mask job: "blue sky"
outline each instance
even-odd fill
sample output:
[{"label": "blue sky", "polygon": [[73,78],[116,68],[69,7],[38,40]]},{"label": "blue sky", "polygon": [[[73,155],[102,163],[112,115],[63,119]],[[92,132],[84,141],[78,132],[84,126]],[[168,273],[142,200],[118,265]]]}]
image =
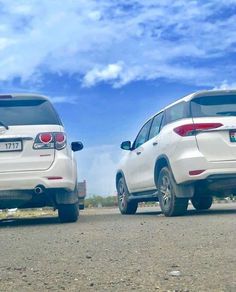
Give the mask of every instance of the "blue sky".
[{"label": "blue sky", "polygon": [[114,194],[114,178],[116,166],[121,156],[119,145],[122,140],[133,139],[144,121],[166,104],[196,90],[218,88],[235,88],[236,34],[236,0],[219,1],[163,0],[113,0],[86,0],[48,1],[24,0],[12,1],[0,1],[0,92],[34,92],[48,95],[55,105],[66,127],[70,140],[82,140],[86,148],[77,155],[79,172],[79,179],[87,179],[89,194]]}]

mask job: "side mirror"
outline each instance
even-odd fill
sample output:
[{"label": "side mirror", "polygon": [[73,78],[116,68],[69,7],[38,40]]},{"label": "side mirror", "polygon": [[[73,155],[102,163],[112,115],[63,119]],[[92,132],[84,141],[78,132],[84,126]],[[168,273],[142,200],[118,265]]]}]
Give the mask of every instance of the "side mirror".
[{"label": "side mirror", "polygon": [[120,147],[122,148],[120,149],[127,150],[131,150],[132,146],[131,147],[131,142],[129,141],[125,141],[123,142],[122,142]]},{"label": "side mirror", "polygon": [[79,151],[83,149],[84,147],[82,142],[72,142],[71,144],[71,148],[73,152]]}]

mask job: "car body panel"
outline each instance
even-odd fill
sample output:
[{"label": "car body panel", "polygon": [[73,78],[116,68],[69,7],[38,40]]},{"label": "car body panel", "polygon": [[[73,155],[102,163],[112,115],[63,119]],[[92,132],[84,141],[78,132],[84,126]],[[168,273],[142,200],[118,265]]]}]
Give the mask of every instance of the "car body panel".
[{"label": "car body panel", "polygon": [[42,170],[47,170],[51,166],[54,161],[55,155],[55,149],[34,149],[34,144],[36,136],[40,133],[45,132],[62,132],[63,128],[58,125],[30,125],[25,126],[10,126],[9,129],[2,134],[0,132],[0,142],[4,141],[5,144],[7,141],[22,140],[22,151],[18,151],[0,152],[0,173],[11,172],[33,171]]},{"label": "car body panel", "polygon": [[[43,101],[46,100],[50,107],[50,110],[54,116],[55,124],[35,124],[9,125],[8,129],[1,125],[0,128],[0,142],[3,141],[22,139],[23,147],[22,151],[0,152],[0,208],[9,208],[13,206],[17,207],[26,206],[28,207],[40,205],[54,205],[54,208],[58,204],[72,204],[78,201],[78,195],[75,191],[77,182],[77,165],[74,154],[71,149],[71,146],[67,143],[64,148],[60,149],[52,148],[54,149],[34,149],[34,143],[36,138],[39,133],[53,133],[58,132],[65,133],[64,128],[48,99],[42,96],[18,94],[12,96],[13,100],[25,100],[23,101],[38,99]],[[36,193],[35,191],[38,186],[42,191],[42,193]],[[0,95],[0,108],[1,102],[4,96]],[[34,119],[32,114],[31,119]]]},{"label": "car body panel", "polygon": [[[230,129],[236,129],[236,116],[198,117],[193,117],[190,115],[170,122],[164,123],[159,134],[146,142],[136,149],[128,151],[125,153],[119,165],[118,172],[124,175],[128,189],[130,193],[139,193],[151,191],[156,187],[155,181],[155,170],[158,157],[167,157],[169,166],[177,184],[186,186],[198,181],[206,180],[213,175],[222,174],[235,176],[235,182],[234,191],[236,191],[236,143],[230,141]],[[169,105],[156,114],[164,112],[172,107],[182,102],[187,103],[190,109],[191,100],[197,97],[208,96],[216,97],[222,95],[236,95],[236,90],[219,90],[217,91],[203,91],[191,94]],[[196,124],[199,123],[220,123],[223,125],[216,129],[201,131],[183,137],[175,132],[174,129],[182,125],[191,124]],[[191,174],[198,170],[200,174]],[[156,115],[147,120],[153,119]],[[157,143],[154,147],[153,143]]]},{"label": "car body panel", "polygon": [[196,139],[199,151],[206,157],[208,161],[236,161],[236,143],[230,142],[230,135],[229,131],[232,129],[236,130],[236,117],[210,117],[206,118],[193,118],[194,123],[222,123],[223,126],[213,130],[209,131],[202,131],[196,135]]}]

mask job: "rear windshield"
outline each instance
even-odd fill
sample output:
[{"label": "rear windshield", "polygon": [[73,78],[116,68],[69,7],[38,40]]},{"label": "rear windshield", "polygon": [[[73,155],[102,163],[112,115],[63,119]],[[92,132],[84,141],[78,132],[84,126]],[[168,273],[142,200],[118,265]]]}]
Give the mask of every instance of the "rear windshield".
[{"label": "rear windshield", "polygon": [[52,125],[56,124],[57,125],[61,125],[61,122],[57,114],[51,104],[46,100],[0,100],[0,121],[6,125]]},{"label": "rear windshield", "polygon": [[191,108],[192,116],[195,117],[206,117],[227,116],[236,116],[236,95],[223,95],[221,96],[205,96],[196,98],[191,101]]},{"label": "rear windshield", "polygon": [[185,102],[180,102],[166,109],[165,112],[164,124],[172,123],[173,122],[181,119],[188,118],[189,116],[189,108],[187,103]]}]

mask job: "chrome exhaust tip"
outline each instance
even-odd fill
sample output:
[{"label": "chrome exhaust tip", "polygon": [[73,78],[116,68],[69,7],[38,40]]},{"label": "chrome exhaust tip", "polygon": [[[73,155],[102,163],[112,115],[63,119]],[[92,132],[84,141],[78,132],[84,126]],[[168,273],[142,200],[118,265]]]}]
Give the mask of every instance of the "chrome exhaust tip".
[{"label": "chrome exhaust tip", "polygon": [[40,186],[36,186],[34,190],[34,193],[38,195],[43,193],[44,191],[42,187]]}]

